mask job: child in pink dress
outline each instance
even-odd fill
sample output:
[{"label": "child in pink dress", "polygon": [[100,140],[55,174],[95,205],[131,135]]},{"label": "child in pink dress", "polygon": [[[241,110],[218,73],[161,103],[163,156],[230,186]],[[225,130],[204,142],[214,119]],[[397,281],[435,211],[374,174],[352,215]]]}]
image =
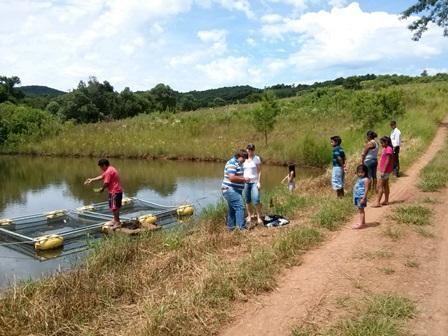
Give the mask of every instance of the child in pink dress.
[{"label": "child in pink dress", "polygon": [[[391,139],[385,136],[380,139],[380,143],[382,147],[382,151],[379,166],[380,175],[378,196],[376,204],[372,207],[379,207],[382,205],[388,205],[389,201],[390,188],[389,187],[389,179],[390,175],[393,171],[394,163],[394,154]],[[381,199],[384,193],[384,202],[381,203]]]}]

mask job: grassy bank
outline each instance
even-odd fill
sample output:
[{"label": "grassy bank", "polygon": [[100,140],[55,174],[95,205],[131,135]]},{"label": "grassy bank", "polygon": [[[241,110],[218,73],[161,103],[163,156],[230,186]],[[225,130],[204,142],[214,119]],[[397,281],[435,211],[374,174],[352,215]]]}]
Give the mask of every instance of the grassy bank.
[{"label": "grassy bank", "polygon": [[[343,137],[343,145],[349,154],[358,153],[363,143],[365,133],[368,128],[374,128],[379,135],[389,134],[388,120],[393,117],[397,119],[399,128],[403,131],[404,148],[416,148],[415,155],[423,142],[430,138],[435,124],[427,121],[440,121],[445,112],[444,107],[448,102],[448,84],[444,82],[435,83],[402,85],[377,91],[366,90],[354,91],[337,88],[321,89],[306,93],[301,96],[280,100],[280,113],[277,118],[274,130],[269,136],[269,143],[265,146],[263,135],[256,132],[252,125],[252,111],[259,105],[234,105],[185,113],[140,115],[136,117],[119,121],[80,125],[66,124],[58,136],[50,136],[42,141],[23,144],[15,148],[2,150],[15,152],[51,155],[100,156],[119,157],[224,160],[236,149],[250,142],[256,143],[258,151],[267,160],[273,162],[283,162],[293,160],[301,164],[325,166],[329,163],[329,150],[328,137],[337,133]],[[405,110],[389,107],[400,100]],[[376,107],[381,101],[385,101],[385,107],[378,112]],[[409,161],[413,156],[407,156]]]},{"label": "grassy bank", "polygon": [[[33,283],[20,284],[6,292],[0,300],[0,335],[164,335],[204,335],[215,334],[223,324],[230,320],[235,303],[246,301],[249,297],[273,289],[282,270],[290,265],[299,264],[301,255],[321,242],[354,213],[349,194],[344,200],[336,200],[329,186],[328,175],[311,181],[300,181],[298,193],[290,194],[281,188],[263,196],[264,205],[272,205],[271,212],[288,215],[294,222],[282,229],[258,229],[245,233],[235,232],[230,234],[224,230],[225,207],[221,204],[208,208],[198,222],[187,224],[174,231],[149,233],[134,239],[115,237],[102,241],[83,264],[69,272],[49,277]],[[428,145],[443,115],[443,97],[434,96],[435,105],[430,99],[435,86],[410,86],[405,89],[409,98],[421,97],[407,106],[406,117],[400,124],[405,137],[402,155],[404,170]],[[348,122],[342,123],[346,149],[352,153],[357,152],[362,144],[361,129],[351,128]],[[322,131],[330,134],[334,129],[333,115],[322,116]],[[72,131],[93,128],[103,131],[106,124],[75,126]],[[388,131],[387,123],[384,119],[378,126],[379,134]],[[281,152],[265,147],[266,151],[274,156]],[[353,158],[350,162],[350,173],[358,160]],[[48,142],[36,144],[36,148],[57,140],[49,138]],[[126,121],[136,123],[139,118],[154,118],[145,116]],[[179,146],[186,146],[179,135]],[[302,126],[297,119],[295,124],[300,130]],[[282,104],[294,104],[289,99]],[[313,118],[306,124],[311,128]],[[138,144],[146,146],[141,139]]]},{"label": "grassy bank", "polygon": [[444,148],[440,151],[430,163],[422,170],[421,175],[421,179],[418,186],[422,191],[427,192],[432,192],[439,191],[447,185],[448,181],[448,171],[446,168],[448,165],[448,144],[445,144]]},{"label": "grassy bank", "polygon": [[347,313],[352,316],[341,320],[333,326],[326,330],[322,330],[297,328],[292,332],[292,336],[315,336],[319,335],[328,336],[402,336],[407,335],[404,326],[405,321],[414,317],[416,310],[415,304],[405,298],[395,295],[379,295],[367,297],[360,301],[352,303],[349,308],[352,310]]}]

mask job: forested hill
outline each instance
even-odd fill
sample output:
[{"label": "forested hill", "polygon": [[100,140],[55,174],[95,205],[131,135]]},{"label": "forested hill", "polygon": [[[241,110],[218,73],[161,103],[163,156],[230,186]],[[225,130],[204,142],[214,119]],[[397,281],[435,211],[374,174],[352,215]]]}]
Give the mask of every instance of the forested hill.
[{"label": "forested hill", "polygon": [[52,88],[46,86],[34,85],[30,85],[28,86],[22,86],[18,89],[23,92],[25,96],[56,96],[64,94],[65,92]]}]

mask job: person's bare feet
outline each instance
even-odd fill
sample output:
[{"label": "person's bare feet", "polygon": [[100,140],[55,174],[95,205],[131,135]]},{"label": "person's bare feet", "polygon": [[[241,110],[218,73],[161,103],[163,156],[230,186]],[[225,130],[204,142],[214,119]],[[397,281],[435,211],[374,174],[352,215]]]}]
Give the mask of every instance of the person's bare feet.
[{"label": "person's bare feet", "polygon": [[380,204],[384,206],[390,205],[388,204],[390,203],[385,201]]},{"label": "person's bare feet", "polygon": [[354,225],[350,228],[354,229],[361,229],[365,227],[366,225],[363,223],[359,223],[361,224]]}]

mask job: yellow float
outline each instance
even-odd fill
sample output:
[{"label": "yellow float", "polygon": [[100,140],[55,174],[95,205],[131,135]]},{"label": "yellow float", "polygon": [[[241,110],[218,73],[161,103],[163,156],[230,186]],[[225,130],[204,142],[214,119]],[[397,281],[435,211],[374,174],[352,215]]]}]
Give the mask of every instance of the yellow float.
[{"label": "yellow float", "polygon": [[146,214],[148,215],[143,215],[139,217],[138,216],[138,221],[142,224],[155,224],[157,221],[157,217],[155,215],[151,214]]},{"label": "yellow float", "polygon": [[88,211],[94,211],[95,209],[96,208],[92,205],[88,205],[84,206],[77,208],[77,211],[81,212]]},{"label": "yellow float", "polygon": [[47,235],[36,238],[35,241],[34,246],[36,250],[38,250],[42,251],[55,249],[63,246],[64,241],[64,237],[54,234],[50,234],[52,235]]},{"label": "yellow float", "polygon": [[0,226],[6,225],[10,225],[14,223],[11,219],[0,219]]},{"label": "yellow float", "polygon": [[184,217],[193,215],[194,211],[194,210],[193,206],[189,205],[183,205],[177,208],[177,215],[181,217]]},{"label": "yellow float", "polygon": [[122,199],[122,206],[130,205],[132,203],[132,199],[130,198],[126,198],[128,197]]},{"label": "yellow float", "polygon": [[45,215],[47,219],[55,219],[63,217],[66,215],[65,210],[57,210],[53,211],[45,213],[43,214]]}]

